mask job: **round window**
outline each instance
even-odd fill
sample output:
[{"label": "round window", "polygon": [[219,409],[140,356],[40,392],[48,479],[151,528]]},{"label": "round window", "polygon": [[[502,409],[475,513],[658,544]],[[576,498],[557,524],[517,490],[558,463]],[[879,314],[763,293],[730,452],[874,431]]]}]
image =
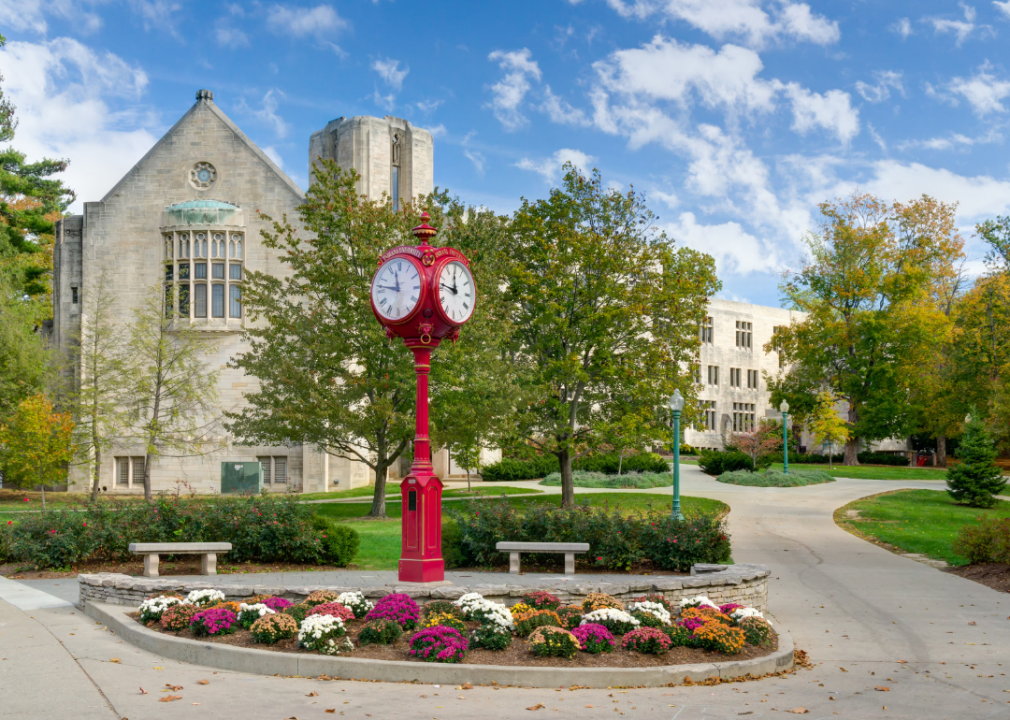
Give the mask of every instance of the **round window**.
[{"label": "round window", "polygon": [[211,177],[211,174],[209,170],[205,168],[202,168],[197,171],[197,176],[198,180],[202,183],[208,183]]},{"label": "round window", "polygon": [[193,186],[198,189],[206,189],[211,187],[215,182],[217,178],[217,172],[214,166],[207,162],[198,162],[190,169],[190,181]]}]

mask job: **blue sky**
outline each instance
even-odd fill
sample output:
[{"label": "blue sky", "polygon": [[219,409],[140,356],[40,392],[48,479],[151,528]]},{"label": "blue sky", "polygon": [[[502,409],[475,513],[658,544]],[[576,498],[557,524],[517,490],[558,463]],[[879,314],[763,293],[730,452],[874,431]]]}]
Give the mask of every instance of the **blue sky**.
[{"label": "blue sky", "polygon": [[0,57],[5,89],[17,105],[21,124],[14,144],[32,157],[57,156],[71,160],[67,178],[82,200],[98,200],[191,105],[197,88],[211,88],[219,105],[304,188],[307,177],[307,144],[310,133],[338,116],[393,114],[435,133],[435,182],[468,201],[511,212],[523,198],[544,197],[566,159],[600,168],[607,183],[643,190],[663,229],[681,242],[716,256],[726,298],[778,305],[780,273],[803,262],[802,237],[816,224],[818,203],[859,189],[904,202],[923,193],[960,204],[959,218],[975,268],[984,251],[971,236],[975,222],[1010,212],[1010,167],[1005,142],[1010,101],[1010,2],[868,1],[800,3],[787,0],[542,0],[538,2],[426,2],[351,0],[328,3],[224,3],[183,0],[0,0],[0,30],[9,40]]}]

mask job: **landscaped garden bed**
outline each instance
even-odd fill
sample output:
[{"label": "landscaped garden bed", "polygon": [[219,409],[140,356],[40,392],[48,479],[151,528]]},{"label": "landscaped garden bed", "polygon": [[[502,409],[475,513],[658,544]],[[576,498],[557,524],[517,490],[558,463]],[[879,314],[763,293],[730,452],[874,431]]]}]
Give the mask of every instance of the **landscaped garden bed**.
[{"label": "landscaped garden bed", "polygon": [[723,473],[716,478],[719,482],[738,485],[764,487],[796,487],[833,482],[836,480],[828,474],[820,470],[792,470],[787,474],[780,470],[768,469],[764,471],[756,471],[740,470]]},{"label": "landscaped garden bed", "polygon": [[282,653],[312,653],[375,660],[455,663],[490,666],[643,668],[756,659],[776,652],[778,637],[758,611],[732,603],[718,607],[702,595],[673,603],[658,595],[642,596],[628,604],[601,593],[586,596],[581,605],[563,606],[557,597],[545,591],[530,591],[512,609],[471,592],[454,601],[438,600],[419,607],[408,595],[388,595],[374,604],[358,592],[315,591],[298,605],[279,597],[252,597],[244,603],[224,602],[224,594],[213,590],[197,590],[186,596],[159,596],[145,602],[132,617],[152,630],[179,638]]}]

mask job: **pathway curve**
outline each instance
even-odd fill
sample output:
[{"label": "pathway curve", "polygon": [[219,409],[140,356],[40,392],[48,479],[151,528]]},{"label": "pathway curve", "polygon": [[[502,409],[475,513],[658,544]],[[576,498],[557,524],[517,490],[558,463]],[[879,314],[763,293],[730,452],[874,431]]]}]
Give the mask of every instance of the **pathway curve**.
[{"label": "pathway curve", "polygon": [[[793,717],[786,712],[803,707],[808,718],[909,718],[1010,718],[1010,618],[1010,596],[896,555],[854,537],[835,526],[831,515],[836,508],[860,497],[905,487],[940,489],[941,483],[851,480],[799,488],[752,488],[719,484],[690,466],[684,468],[683,493],[719,499],[731,505],[730,524],[736,561],[766,564],[773,569],[769,606],[774,620],[788,627],[798,647],[806,650],[816,666],[785,677],[711,687],[557,691],[479,688],[465,690],[443,687],[270,678],[209,670],[162,659],[122,644],[106,631],[70,635],[79,619],[68,606],[33,611],[34,620],[53,632],[106,695],[118,714],[132,719],[157,717],[270,719],[343,717],[464,719],[557,717],[586,719],[625,716],[687,720],[744,720]],[[168,707],[157,704],[157,690],[167,683],[183,685],[182,699]],[[0,601],[0,624],[21,611]],[[669,494],[669,487],[649,491]]]}]

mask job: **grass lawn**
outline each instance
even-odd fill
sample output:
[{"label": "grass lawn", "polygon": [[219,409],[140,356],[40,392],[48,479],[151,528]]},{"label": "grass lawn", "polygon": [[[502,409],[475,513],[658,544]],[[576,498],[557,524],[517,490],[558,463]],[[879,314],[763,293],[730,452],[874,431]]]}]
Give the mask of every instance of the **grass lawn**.
[{"label": "grass lawn", "polygon": [[[520,494],[537,494],[544,491],[536,489],[530,489],[505,486],[480,486],[469,492],[464,488],[456,488],[443,491],[443,498],[493,496]],[[347,490],[322,493],[310,493],[297,496],[299,500],[342,499],[347,498],[372,498],[374,494],[374,485]],[[398,485],[389,484],[386,495],[387,501],[392,498],[400,498],[400,491]]]},{"label": "grass lawn", "polygon": [[[966,559],[954,554],[951,547],[961,527],[983,517],[1010,517],[1010,503],[1003,501],[993,509],[979,509],[956,505],[945,491],[933,490],[902,490],[856,501],[842,507],[835,512],[835,520],[842,528],[894,546],[906,552],[923,554],[931,558],[944,560],[953,565],[965,565]],[[858,511],[858,519],[848,517],[849,511]]]},{"label": "grass lawn", "polygon": [[[836,478],[894,480],[945,480],[946,468],[881,466],[862,465],[849,467],[836,464],[832,470],[825,464],[798,464],[790,463],[790,469],[805,470],[820,470]],[[775,463],[771,467],[780,471],[783,467],[782,463]]]},{"label": "grass lawn", "polygon": [[[361,534],[361,547],[354,562],[363,570],[396,570],[400,553],[401,528],[400,523],[401,503],[387,503],[387,513],[391,519],[383,521],[373,520],[355,520],[367,514],[370,506],[366,503],[335,503],[316,506],[316,513],[331,518],[344,520]],[[581,496],[588,499],[594,507],[607,503],[631,510],[643,510],[650,506],[655,509],[665,510],[669,508],[670,499],[646,494],[612,493],[595,493]],[[728,506],[718,501],[704,498],[682,497],[682,508],[685,513],[704,511],[713,512],[728,511]],[[544,497],[513,498],[508,501],[516,507],[532,503],[549,503],[560,505],[560,495],[549,495]]]}]

